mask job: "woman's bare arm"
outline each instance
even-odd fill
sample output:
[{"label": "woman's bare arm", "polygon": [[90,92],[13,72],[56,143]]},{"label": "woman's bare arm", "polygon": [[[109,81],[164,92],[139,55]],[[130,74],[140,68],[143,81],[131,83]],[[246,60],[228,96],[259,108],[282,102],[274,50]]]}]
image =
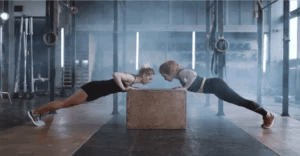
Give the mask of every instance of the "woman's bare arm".
[{"label": "woman's bare arm", "polygon": [[118,72],[114,72],[116,73],[113,73],[113,77],[118,86],[124,91],[126,91],[128,87],[126,89],[122,82],[123,81],[127,81],[131,82],[135,80],[133,80],[131,75],[127,73]]},{"label": "woman's bare arm", "polygon": [[116,73],[113,73],[113,77],[117,85],[124,91],[126,90],[126,89],[123,84],[122,81],[122,75],[124,77],[123,73],[118,72],[114,72]]}]

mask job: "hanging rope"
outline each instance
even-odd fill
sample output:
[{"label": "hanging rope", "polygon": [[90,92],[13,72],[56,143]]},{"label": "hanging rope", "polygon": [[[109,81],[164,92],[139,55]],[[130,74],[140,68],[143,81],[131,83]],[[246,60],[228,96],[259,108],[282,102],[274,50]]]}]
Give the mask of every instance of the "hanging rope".
[{"label": "hanging rope", "polygon": [[[228,47],[229,47],[229,42],[223,38],[223,31],[218,33],[221,35],[219,37],[217,41],[216,38],[216,33],[217,25],[216,20],[217,22],[216,13],[216,7],[215,5],[212,15],[213,13],[213,25],[212,30],[210,36],[209,43],[209,47],[214,51],[211,64],[211,72],[213,75],[217,75],[221,72],[219,70],[226,66],[225,52]],[[219,26],[222,27],[223,27],[223,22],[221,21],[219,21]]]},{"label": "hanging rope", "polygon": [[211,67],[211,72],[213,75],[217,75],[218,71],[217,72],[218,62],[216,56],[215,48],[216,36],[215,37],[216,33],[216,12],[215,14],[216,10],[215,11],[216,6],[215,8],[214,6],[212,14],[213,16],[213,24],[210,36],[209,43],[209,47],[212,48],[210,49],[214,51],[212,58]]},{"label": "hanging rope", "polygon": [[[49,46],[53,46],[57,43],[58,39],[57,33],[57,29],[59,25],[59,20],[60,16],[59,15],[61,11],[60,5],[58,1],[54,1],[53,3],[54,7],[53,24],[51,27],[53,26],[53,30],[48,30],[48,32],[43,35],[43,40],[45,44]],[[48,16],[52,16],[50,12],[50,10],[51,9],[47,8],[47,14],[49,14],[50,15]],[[48,23],[47,21],[47,25],[48,25],[52,22]],[[47,17],[49,18],[51,17],[49,17]]]},{"label": "hanging rope", "polygon": [[54,28],[58,29],[60,25],[60,21],[61,7],[60,3],[57,1],[55,1],[55,11],[54,15],[55,13],[54,18],[55,16],[54,23],[55,27]]}]

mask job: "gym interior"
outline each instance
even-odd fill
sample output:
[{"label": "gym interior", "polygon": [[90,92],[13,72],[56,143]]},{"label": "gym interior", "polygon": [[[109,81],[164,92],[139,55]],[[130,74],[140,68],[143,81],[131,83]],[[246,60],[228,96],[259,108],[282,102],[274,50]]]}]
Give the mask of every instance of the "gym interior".
[{"label": "gym interior", "polygon": [[[25,155],[59,155],[148,156],[159,155],[182,156],[233,156],[237,155],[250,156],[293,156],[300,155],[300,87],[300,20],[300,0],[190,0],[186,1],[174,0],[155,1],[151,0],[67,0],[63,1],[37,0],[30,1],[20,0],[1,0],[0,4],[1,14],[0,37],[0,63],[1,68],[0,77],[0,156]],[[266,129],[261,128],[262,118],[254,112],[220,100],[213,95],[185,92],[185,127],[181,129],[137,128],[128,130],[128,102],[129,96],[126,92],[105,96],[94,101],[70,108],[50,112],[44,118],[46,125],[41,127],[34,126],[27,115],[27,111],[38,108],[52,101],[67,98],[80,89],[83,84],[90,82],[111,79],[114,72],[126,72],[136,74],[143,63],[149,63],[155,72],[153,79],[148,85],[135,85],[143,90],[151,90],[172,91],[173,87],[180,86],[179,81],[166,82],[159,72],[159,66],[167,60],[174,60],[184,68],[194,70],[199,75],[206,78],[218,77],[222,79],[234,90],[243,97],[253,100],[267,110],[273,112],[276,117],[272,128]],[[153,99],[145,99],[141,104],[148,105]]]}]

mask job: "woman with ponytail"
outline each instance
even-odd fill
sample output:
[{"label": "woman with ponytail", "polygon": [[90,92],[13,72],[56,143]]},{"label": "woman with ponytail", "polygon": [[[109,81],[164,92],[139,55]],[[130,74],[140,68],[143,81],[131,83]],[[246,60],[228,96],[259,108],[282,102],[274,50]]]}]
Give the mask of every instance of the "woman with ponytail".
[{"label": "woman with ponytail", "polygon": [[45,113],[63,108],[67,108],[82,104],[86,102],[92,101],[104,96],[120,92],[125,92],[129,90],[138,89],[131,85],[140,83],[144,85],[149,83],[152,79],[155,73],[153,69],[147,64],[143,64],[140,69],[137,75],[132,74],[124,72],[117,72],[113,73],[113,78],[109,80],[96,81],[92,81],[81,86],[81,89],[68,98],[63,100],[56,100],[49,103],[39,108],[29,111],[28,110],[28,115],[32,122],[37,126],[42,126],[46,124],[41,118],[41,114]]}]

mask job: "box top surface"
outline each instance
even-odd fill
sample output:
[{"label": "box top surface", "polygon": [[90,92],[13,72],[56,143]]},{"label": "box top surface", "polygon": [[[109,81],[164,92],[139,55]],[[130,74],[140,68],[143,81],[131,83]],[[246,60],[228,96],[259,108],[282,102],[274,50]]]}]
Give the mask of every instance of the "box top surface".
[{"label": "box top surface", "polygon": [[161,91],[166,92],[164,91],[178,92],[184,92],[186,91],[182,90],[169,89],[161,88],[163,89],[156,88],[150,89],[152,88],[149,88],[145,89],[131,90],[130,90],[126,92],[131,92],[146,91]]}]

